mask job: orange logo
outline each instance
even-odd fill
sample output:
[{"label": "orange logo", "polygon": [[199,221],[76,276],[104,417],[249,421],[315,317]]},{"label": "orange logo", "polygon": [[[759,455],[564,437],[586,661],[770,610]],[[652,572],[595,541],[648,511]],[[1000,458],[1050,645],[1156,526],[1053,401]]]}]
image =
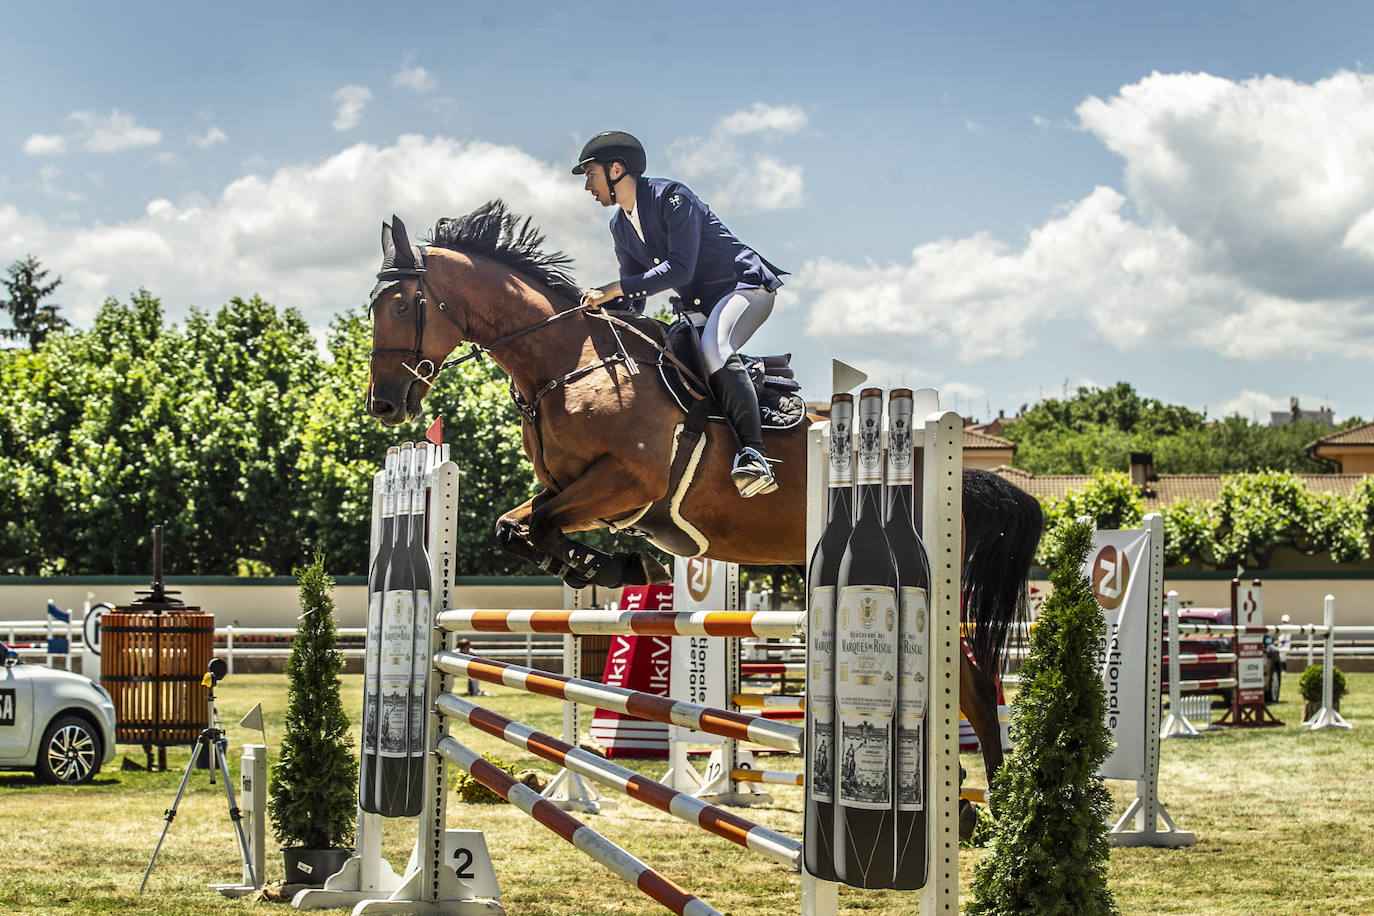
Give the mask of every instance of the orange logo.
[{"label": "orange logo", "polygon": [[712,580],[712,561],[704,558],[689,558],[687,562],[687,582],[689,594],[696,603],[705,601],[710,591]]},{"label": "orange logo", "polygon": [[1094,593],[1099,604],[1103,609],[1111,610],[1120,606],[1126,594],[1130,579],[1130,569],[1125,553],[1113,546],[1105,546],[1094,559],[1091,568],[1091,576]]}]

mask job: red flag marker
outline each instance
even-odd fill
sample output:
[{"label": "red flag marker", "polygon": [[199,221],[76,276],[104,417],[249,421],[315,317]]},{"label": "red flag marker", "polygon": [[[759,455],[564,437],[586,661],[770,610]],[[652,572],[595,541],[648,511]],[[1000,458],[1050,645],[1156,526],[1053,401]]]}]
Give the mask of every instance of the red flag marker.
[{"label": "red flag marker", "polygon": [[442,415],[438,415],[428,429],[425,435],[426,440],[437,446],[442,446],[443,442]]}]

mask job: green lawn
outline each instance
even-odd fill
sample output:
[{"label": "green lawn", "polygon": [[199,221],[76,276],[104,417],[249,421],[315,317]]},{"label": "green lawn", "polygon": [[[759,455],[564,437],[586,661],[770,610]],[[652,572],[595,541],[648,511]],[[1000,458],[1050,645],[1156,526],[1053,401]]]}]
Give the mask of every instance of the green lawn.
[{"label": "green lawn", "polygon": [[[1351,674],[1342,713],[1357,726],[1353,731],[1308,733],[1295,727],[1302,709],[1292,682],[1285,685],[1286,701],[1274,709],[1288,727],[1212,733],[1202,740],[1164,742],[1160,795],[1179,826],[1198,834],[1198,845],[1180,850],[1114,850],[1110,884],[1125,914],[1374,914],[1374,800],[1366,789],[1374,761],[1374,674]],[[168,773],[120,771],[121,759],[144,760],[140,747],[121,747],[114,763],[85,788],[54,788],[36,784],[27,773],[0,773],[0,846],[4,862],[0,914],[197,914],[286,912],[281,904],[222,898],[205,885],[237,881],[240,861],[222,786],[203,771],[194,772],[143,896],[136,893],[188,759],[186,751],[170,752]],[[509,806],[466,806],[453,802],[448,825],[485,830],[507,909],[511,914],[650,914],[666,912]],[[587,822],[723,912],[767,916],[799,913],[798,879],[780,866],[696,830],[660,812],[621,798],[619,807]],[[236,724],[256,701],[263,701],[270,750],[278,746],[287,690],[281,675],[234,675],[219,686],[219,706],[230,740],[235,780],[239,744],[262,740]],[[497,688],[489,706],[556,735],[562,719],[557,702]],[[800,789],[771,786],[775,803],[743,813],[768,826],[796,836],[802,818]],[[915,896],[841,890],[841,908],[846,913],[916,914]],[[521,766],[555,769],[491,737],[456,727],[454,736],[481,751]],[[413,821],[387,824],[383,851],[398,869],[403,868],[417,830]],[[361,709],[361,678],[344,678],[345,709]],[[268,879],[281,880],[282,865],[269,835]],[[1111,783],[1120,811],[1134,795],[1134,784]],[[963,892],[980,851],[962,856]],[[793,759],[772,758],[769,768],[796,767]],[[650,761],[641,769],[660,777],[665,766]],[[981,761],[966,756],[966,767],[980,777]]]}]

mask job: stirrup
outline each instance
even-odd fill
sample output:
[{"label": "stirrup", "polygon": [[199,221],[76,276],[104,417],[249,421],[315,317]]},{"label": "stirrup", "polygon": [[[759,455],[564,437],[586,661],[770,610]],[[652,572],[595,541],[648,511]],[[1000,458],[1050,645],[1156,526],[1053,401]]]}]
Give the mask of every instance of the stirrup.
[{"label": "stirrup", "polygon": [[751,447],[744,447],[735,457],[731,473],[731,478],[743,499],[774,492],[778,485],[769,468],[767,459],[757,450]]}]

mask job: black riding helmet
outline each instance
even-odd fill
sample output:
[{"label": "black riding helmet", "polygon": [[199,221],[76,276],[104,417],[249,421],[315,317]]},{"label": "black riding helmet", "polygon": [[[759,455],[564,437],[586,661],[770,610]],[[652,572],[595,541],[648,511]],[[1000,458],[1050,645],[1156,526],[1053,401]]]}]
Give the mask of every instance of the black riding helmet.
[{"label": "black riding helmet", "polygon": [[[585,167],[591,162],[600,162],[608,168],[611,162],[620,161],[628,173],[634,175],[642,175],[646,168],[647,158],[642,144],[631,134],[620,131],[605,131],[595,136],[585,144],[580,154],[578,163],[572,170],[572,174],[579,175],[585,174]],[[611,199],[615,199],[614,183],[610,183]]]}]

